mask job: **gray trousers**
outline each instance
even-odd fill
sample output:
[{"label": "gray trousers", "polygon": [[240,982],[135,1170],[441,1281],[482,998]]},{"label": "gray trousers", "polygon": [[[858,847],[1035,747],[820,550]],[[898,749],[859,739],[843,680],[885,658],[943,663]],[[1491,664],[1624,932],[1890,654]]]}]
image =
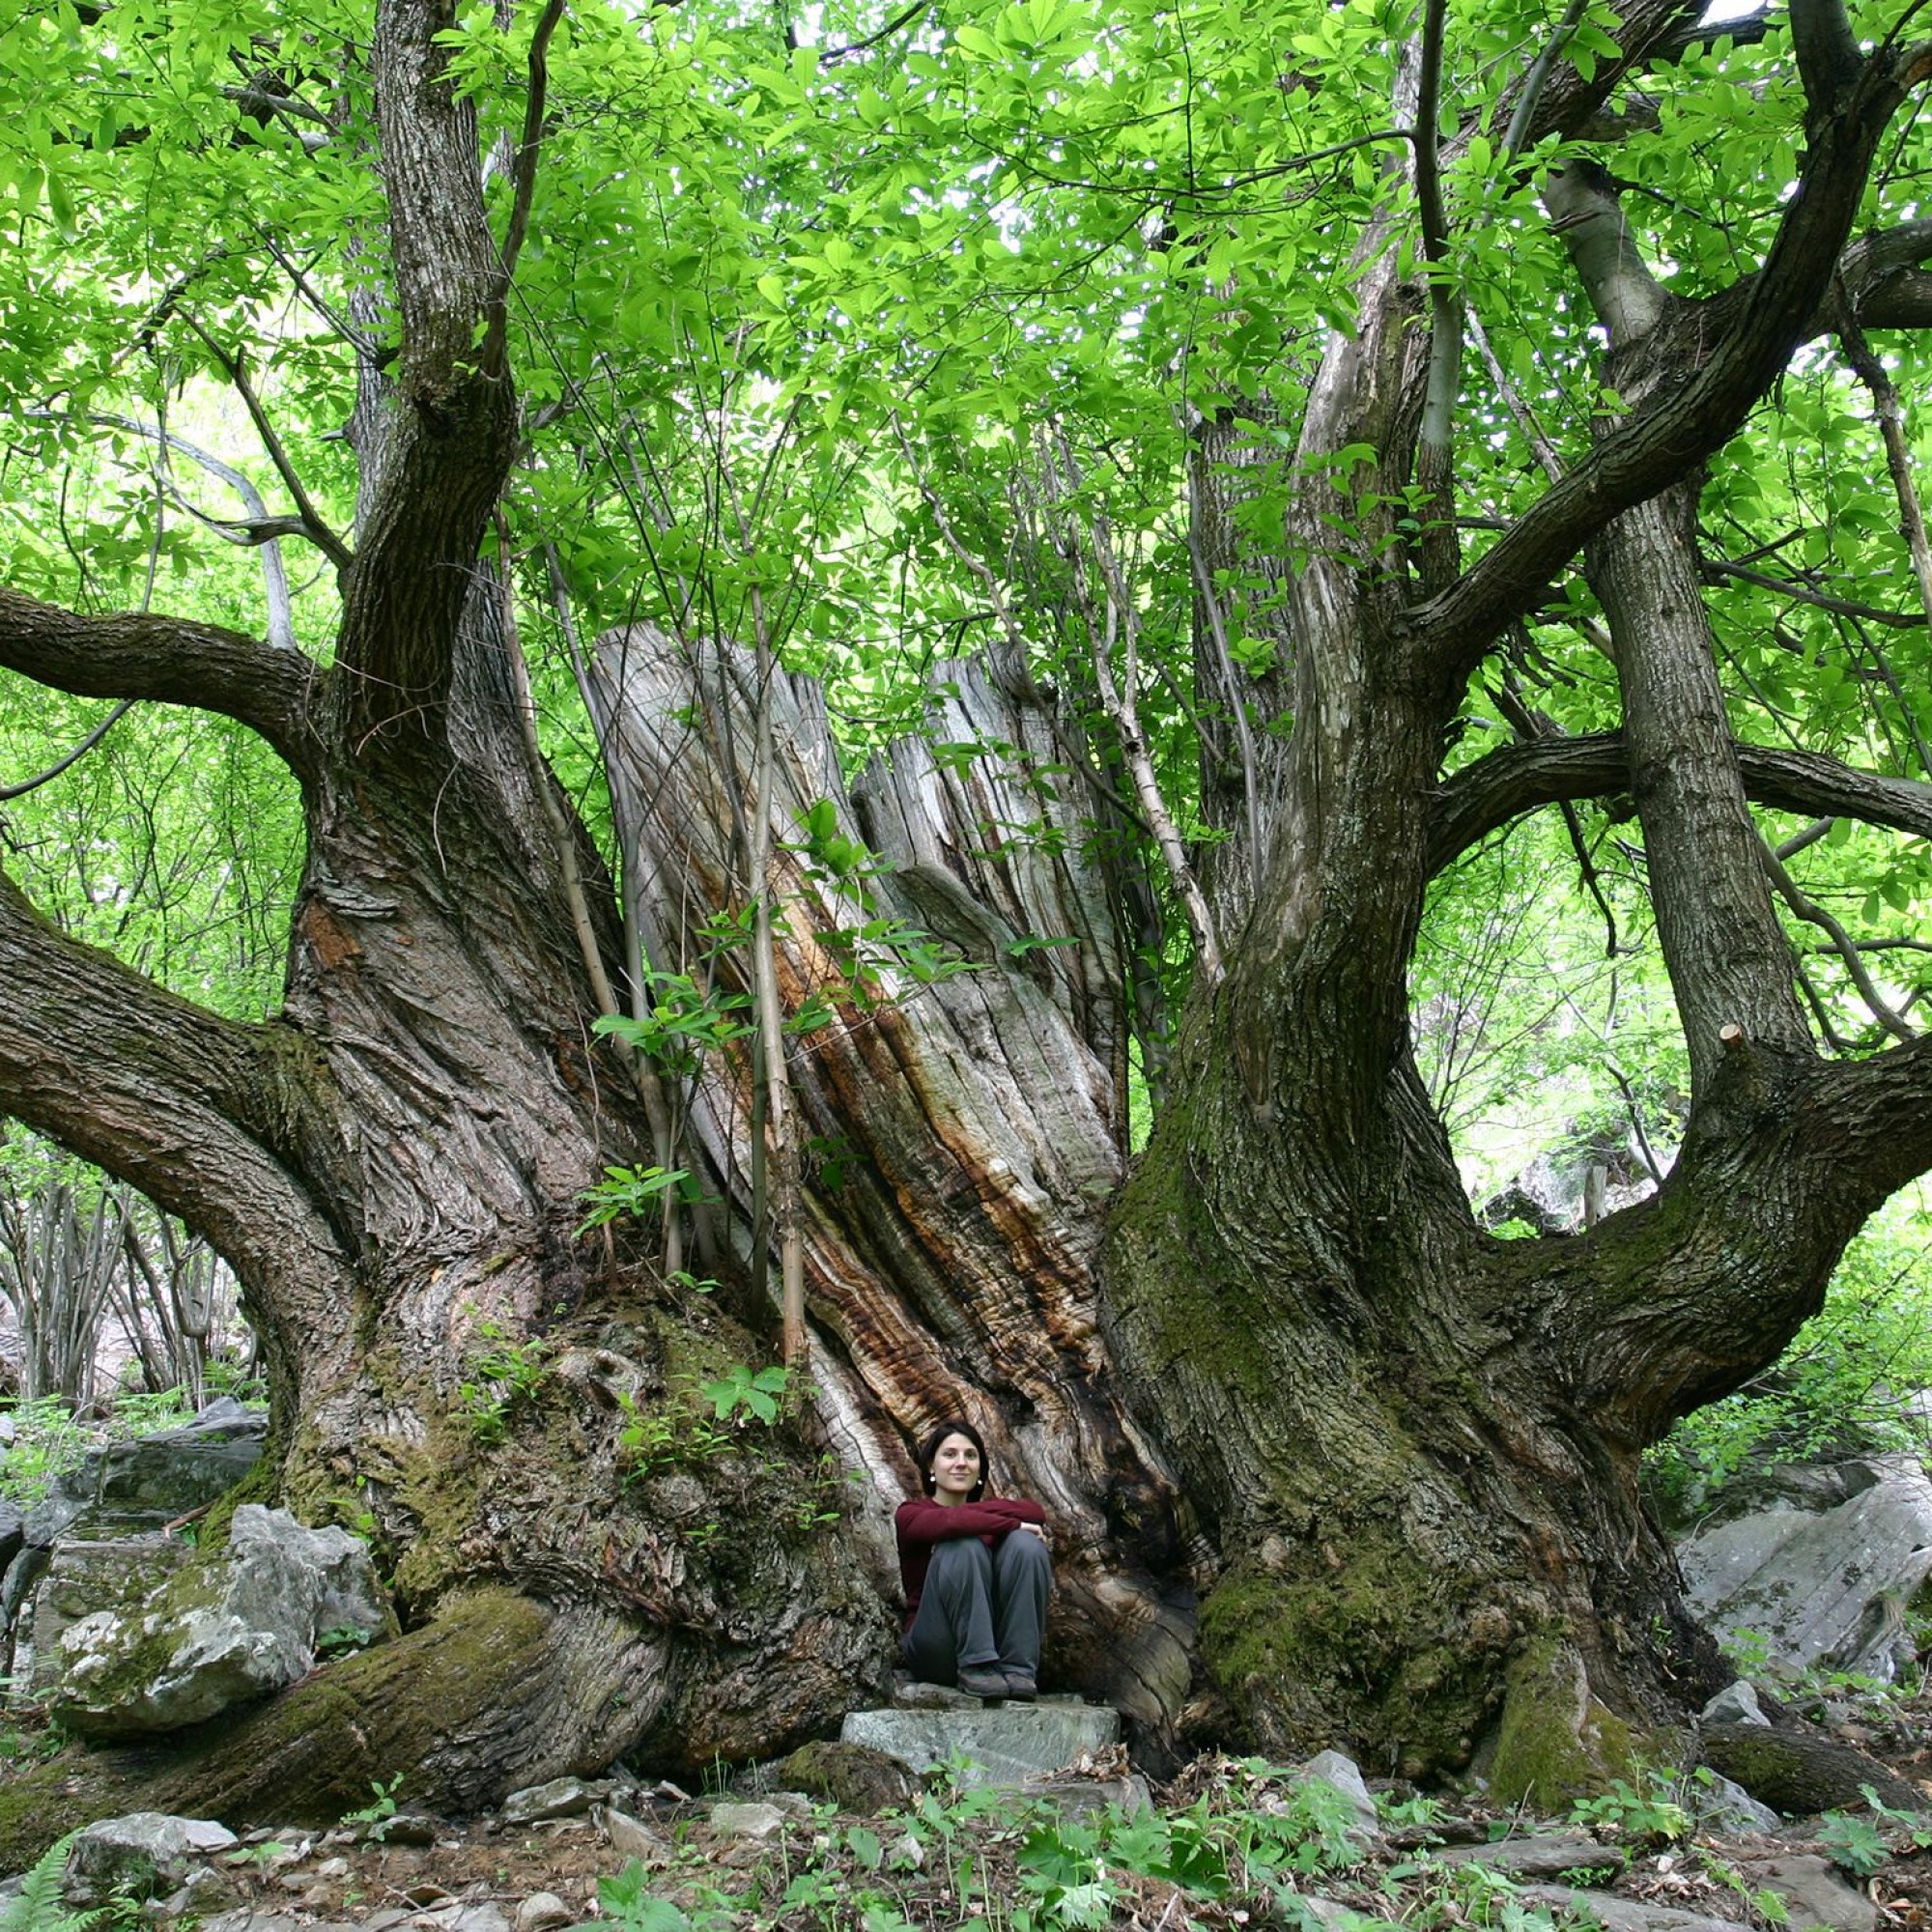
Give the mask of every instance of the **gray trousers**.
[{"label": "gray trousers", "polygon": [[901,1656],[915,1679],[952,1686],[960,1668],[998,1664],[1037,1675],[1047,1604],[1052,1584],[1052,1559],[1043,1542],[1029,1531],[1013,1530],[990,1552],[978,1536],[965,1536],[935,1544],[914,1623],[901,1642]]}]

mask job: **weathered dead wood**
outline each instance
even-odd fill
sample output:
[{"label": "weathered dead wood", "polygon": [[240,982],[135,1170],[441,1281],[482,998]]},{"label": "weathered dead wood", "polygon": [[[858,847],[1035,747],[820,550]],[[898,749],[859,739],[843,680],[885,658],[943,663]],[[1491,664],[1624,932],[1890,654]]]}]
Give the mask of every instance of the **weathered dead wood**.
[{"label": "weathered dead wood", "polygon": [[[1093,1275],[1101,1207],[1124,1173],[1124,980],[1093,845],[1093,796],[1066,765],[1047,720],[962,664],[936,675],[927,736],[896,745],[847,790],[815,686],[782,677],[774,693],[773,894],[781,985],[788,1016],[816,1002],[828,1017],[793,1036],[791,1080],[821,1160],[808,1179],[805,1239],[813,1378],[834,1437],[870,1475],[882,1508],[910,1490],[909,1444],[937,1418],[963,1410],[985,1429],[1008,1485],[1041,1498],[1054,1519],[1062,1593],[1048,1663],[1159,1727],[1171,1720],[1188,1687],[1187,1618],[1163,1602],[1148,1572],[1178,1554],[1173,1494],[1158,1463],[1112,1390]],[[653,629],[637,626],[600,640],[593,676],[607,746],[643,817],[623,831],[657,910],[648,949],[660,967],[692,971],[708,951],[698,927],[746,907],[754,691],[750,653],[713,643],[686,648]],[[716,1058],[703,1072],[695,1118],[709,1162],[735,1201],[750,1198],[751,1070],[741,1059]],[[839,839],[863,839],[871,857],[841,871],[800,828],[819,802],[831,802]],[[716,965],[726,983],[745,985],[748,966],[728,952]],[[908,960],[935,940],[944,960],[913,969]]]}]

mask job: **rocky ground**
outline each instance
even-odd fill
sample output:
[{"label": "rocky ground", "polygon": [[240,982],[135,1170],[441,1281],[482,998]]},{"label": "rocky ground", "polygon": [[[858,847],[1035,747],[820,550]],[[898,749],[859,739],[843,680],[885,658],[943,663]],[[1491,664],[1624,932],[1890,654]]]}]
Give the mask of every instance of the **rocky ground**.
[{"label": "rocky ground", "polygon": [[[374,1932],[544,1932],[599,1917],[634,1932],[904,1932],[963,1926],[1004,1932],[1130,1926],[1146,1932],[1267,1924],[1337,1932],[1350,1913],[1422,1928],[1602,1925],[1608,1932],[1713,1932],[1712,1919],[1759,1928],[1831,1926],[1837,1932],[1932,1931],[1932,1820],[1866,1810],[1787,1821],[1774,1833],[1687,1824],[1681,1811],[1710,1801],[1709,1781],[1655,1779],[1559,1821],[1503,1812],[1467,1794],[1378,1790],[1376,1819],[1254,1760],[1206,1758],[1189,1767],[1135,1820],[1080,1804],[1083,1783],[1096,1801],[1120,1792],[1124,1754],[1100,1752],[1051,1807],[1001,1791],[954,1789],[941,1775],[876,1816],[765,1788],[706,1793],[619,1781],[548,1789],[498,1814],[463,1822],[412,1815],[405,1793],[373,1793],[368,1815],[326,1832],[275,1829],[185,1855],[147,1916],[213,1932],[273,1932],[348,1923]],[[1839,1741],[1865,1748],[1932,1803],[1932,1686],[1912,1693],[1814,1696],[1804,1714]],[[7,1932],[49,1932],[40,1920]]]}]

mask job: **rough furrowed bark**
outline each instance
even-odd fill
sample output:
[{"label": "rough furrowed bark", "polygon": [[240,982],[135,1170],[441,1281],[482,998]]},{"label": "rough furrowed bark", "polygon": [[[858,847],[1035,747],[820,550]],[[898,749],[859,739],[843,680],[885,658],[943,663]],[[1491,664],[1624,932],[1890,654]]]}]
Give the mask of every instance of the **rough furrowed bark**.
[{"label": "rough furrowed bark", "polygon": [[[1515,1670],[1592,1650],[1594,1695],[1633,1709],[1624,1659],[1605,1656],[1598,1607],[1662,1605],[1669,1559],[1640,1522],[1631,1457],[1617,1460],[1563,1397],[1540,1352],[1518,1346],[1514,1295],[1483,1266],[1482,1237],[1445,1208],[1441,1174],[1395,1124],[1409,1097],[1391,1093],[1376,1141],[1352,1151],[1365,1195],[1361,1225],[1338,1229],[1325,1208],[1326,1180],[1302,1174],[1297,1150],[1260,1120],[1227,1050],[1201,1046],[1185,1070],[1185,1132],[1159,1132],[1116,1211],[1106,1258],[1111,1337],[1135,1394],[1162,1403],[1163,1441],[1185,1475],[1214,1553],[1202,1572],[1202,1654],[1225,1699],[1216,1719],[1259,1748],[1299,1752],[1341,1739],[1377,1771],[1428,1776],[1465,1765],[1495,1724]],[[1492,1775],[1548,1782],[1553,1774],[1502,1763]],[[1584,1754],[1575,1738],[1560,1749],[1539,1735],[1555,1759]]]},{"label": "rough furrowed bark", "polygon": [[[1097,871],[1084,848],[1093,808],[1041,716],[1006,697],[970,666],[950,666],[936,681],[931,737],[897,745],[847,791],[814,688],[785,679],[775,694],[781,775],[774,801],[776,920],[787,1013],[818,1002],[824,1018],[792,1037],[790,1077],[822,1157],[808,1179],[806,1252],[813,1383],[834,1440],[870,1476],[878,1520],[913,1487],[910,1447],[935,1420],[964,1412],[986,1432],[1000,1482],[1042,1499],[1054,1522],[1060,1597],[1049,1634],[1048,1672],[1114,1700],[1156,1732],[1168,1729],[1189,1685],[1188,1619],[1156,1579],[1179,1547],[1175,1498],[1156,1457],[1119,1400],[1098,1333],[1093,1267],[1099,1209],[1123,1173],[1123,977]],[[657,910],[652,956],[676,970],[700,956],[696,926],[749,899],[731,801],[751,798],[752,659],[733,647],[685,647],[637,627],[599,643],[604,742],[647,813],[636,833]],[[706,1066],[696,1114],[711,1169],[739,1205],[750,1193],[750,1068],[729,1055]],[[839,839],[862,839],[870,856],[839,870],[800,828],[820,801],[833,805]],[[742,983],[746,968],[727,953],[716,967],[727,983]]]},{"label": "rough furrowed bark", "polygon": [[[610,1157],[637,1157],[622,1086],[600,1067],[569,923],[549,894],[500,774],[482,756],[327,766],[309,789],[309,849],[284,1016],[263,1029],[229,1028],[55,936],[14,898],[0,902],[0,948],[20,947],[0,1062],[9,1095],[127,1172],[192,1129],[195,1197],[180,1201],[237,1262],[268,1349],[274,1417],[270,1456],[247,1493],[368,1534],[429,1671],[471,1670],[474,1697],[447,1688],[447,1708],[523,1712],[522,1732],[385,1729],[386,1665],[350,1659],[295,1694],[384,1744],[382,1776],[470,1804],[492,1802],[542,1760],[588,1767],[628,1750],[684,1770],[801,1741],[880,1688],[891,1624],[840,1519],[841,1488],[796,1432],[702,1428],[695,1390],[762,1352],[757,1339],[586,1262],[577,1197]],[[526,1664],[462,1637],[472,1594],[513,1589],[540,1602],[546,1630],[585,1630],[611,1671],[558,1651],[541,1721],[520,1700]],[[258,1776],[276,1707],[198,1756],[179,1788],[216,1811]],[[264,1789],[304,1805],[316,1771],[296,1741]],[[87,1093],[71,1076],[89,1026],[118,1046]],[[239,1239],[218,1209],[226,1201],[245,1225]]]},{"label": "rough furrowed bark", "polygon": [[626,1094],[582,1028],[591,1007],[561,911],[530,884],[514,817],[479,764],[435,778],[436,816],[366,775],[316,827],[289,1003],[290,1020],[326,1044],[330,1076],[355,1126],[332,1176],[361,1262],[352,1307],[279,1291],[277,1328],[301,1335],[282,1492],[302,1518],[372,1529],[407,1617],[440,1626],[452,1592],[512,1581],[564,1617],[601,1619],[656,1659],[622,1694],[622,1716],[571,1707],[584,1759],[633,1750],[683,1766],[753,1753],[823,1728],[879,1677],[890,1634],[862,1567],[838,1529],[838,1492],[795,1433],[701,1429],[695,1390],[762,1352],[757,1340],[722,1322],[697,1299],[658,1298],[596,1264],[575,1234],[580,1195],[611,1157],[636,1158],[642,1134],[627,1122]]},{"label": "rough furrowed bark", "polygon": [[[1612,1440],[1569,1386],[1562,1337],[1548,1333],[1550,1252],[1527,1265],[1474,1227],[1446,1140],[1408,1062],[1404,983],[1427,878],[1430,813],[1457,681],[1456,650],[1402,611],[1403,577],[1385,561],[1401,539],[1379,510],[1405,485],[1424,366],[1408,324],[1422,297],[1398,274],[1397,228],[1389,219],[1361,242],[1354,331],[1331,338],[1304,411],[1290,518],[1293,718],[1267,861],[1227,988],[1195,1000],[1176,1054],[1170,1102],[1114,1216],[1103,1267],[1110,1340],[1134,1397],[1149,1406],[1213,1548],[1202,1570],[1201,1644],[1232,1726],[1268,1749],[1304,1749],[1342,1737],[1377,1769],[1435,1775],[1488,1750],[1499,1784],[1548,1802],[1629,1755],[1638,1726],[1671,1715],[1666,1669],[1693,1677],[1709,1663],[1676,1607],[1674,1569],[1636,1500],[1634,1447]],[[1345,486],[1332,458],[1355,445],[1377,451],[1377,466]],[[1655,1625],[1678,1655],[1666,1663],[1647,1644]]]},{"label": "rough furrowed bark", "polygon": [[[356,414],[365,486],[332,668],[320,672],[222,630],[146,619],[80,619],[19,597],[0,598],[0,658],[51,684],[201,703],[243,719],[282,752],[302,782],[307,843],[283,1015],[259,1031],[228,1027],[55,936],[0,883],[0,957],[19,953],[26,1018],[0,1021],[0,1097],[187,1214],[239,1268],[268,1353],[273,1418],[270,1453],[246,1493],[369,1535],[410,1629],[396,1652],[333,1663],[181,1773],[211,1809],[234,1804],[267,1762],[291,1804],[337,1801],[327,1747],[302,1736],[373,1737],[408,1790],[480,1804],[547,1765],[595,1765],[628,1749],[682,1767],[796,1743],[878,1688],[892,1634],[817,1453],[798,1431],[706,1426],[696,1390],[761,1352],[756,1339],[611,1267],[576,1236],[581,1195],[610,1160],[636,1160],[648,1144],[634,1097],[587,1029],[598,1006],[560,888],[563,860],[537,795],[553,781],[522,746],[504,637],[476,556],[515,445],[516,399],[501,350],[505,271],[485,215],[472,99],[450,82],[437,6],[381,0],[372,50],[400,348],[394,374]],[[413,1661],[444,1702],[412,1731],[389,1720]],[[528,1646],[471,1629],[512,1588]],[[83,1083],[89,1023],[115,1051],[109,1077]]]}]

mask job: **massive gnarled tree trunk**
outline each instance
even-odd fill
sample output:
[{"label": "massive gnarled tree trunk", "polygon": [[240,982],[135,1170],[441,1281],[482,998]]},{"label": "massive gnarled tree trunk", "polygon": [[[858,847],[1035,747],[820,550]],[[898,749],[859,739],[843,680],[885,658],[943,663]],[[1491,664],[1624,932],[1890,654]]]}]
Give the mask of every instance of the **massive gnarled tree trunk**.
[{"label": "massive gnarled tree trunk", "polygon": [[[963,1408],[1063,1529],[1050,1673],[1122,1703],[1157,1744],[1212,1733],[1283,1748],[1339,1741],[1410,1775],[1460,1764],[1500,1720],[1502,1776],[1548,1794],[1704,1667],[1634,1480],[1641,1446],[1776,1354],[1863,1217],[1932,1158],[1925,1047],[1843,1065],[1820,1061],[1793,1003],[1748,807],[1753,799],[1927,831],[1928,789],[1731,743],[1684,543],[1688,492],[1833,298],[1884,321],[1897,259],[1845,248],[1872,152],[1926,55],[1857,49],[1829,0],[1802,0],[1812,160],[1760,273],[1688,321],[1633,280],[1602,183],[1574,180],[1565,220],[1620,359],[1628,415],[1464,571],[1441,532],[1398,522],[1419,487],[1447,514],[1427,395],[1443,338],[1406,245],[1405,176],[1355,253],[1355,328],[1330,336],[1297,414],[1290,528],[1253,569],[1280,652],[1251,729],[1216,733],[1208,812],[1230,834],[1208,876],[1225,971],[1203,973],[1185,1011],[1152,1144],[1128,1170],[1121,909],[1098,838],[1122,812],[1037,691],[956,666],[935,687],[936,726],[846,787],[814,693],[775,682],[769,841],[754,837],[754,661],[638,625],[600,640],[590,680],[651,964],[691,970],[708,919],[768,900],[789,1035],[785,1075],[810,1143],[802,1226],[816,1428],[869,1482],[855,1520],[833,1530],[801,1447],[678,1461],[683,1392],[753,1346],[696,1292],[574,1232],[600,1169],[670,1151],[625,1065],[590,1031],[620,952],[607,882],[527,742],[503,598],[478,554],[516,449],[503,303],[516,250],[490,239],[473,126],[440,75],[437,7],[383,0],[373,56],[403,348],[355,418],[366,489],[329,668],[203,624],[78,615],[0,591],[0,663],[62,690],[206,706],[260,731],[300,782],[308,838],[284,1013],[254,1029],[222,1022],[59,934],[0,882],[0,1100],[206,1232],[237,1267],[268,1345],[276,1424],[267,1485],[305,1516],[370,1523],[411,1626],[400,1649],[337,1664],[170,1773],[173,1801],[254,1811],[342,1806],[400,1769],[413,1798],[455,1805],[627,1751],[681,1763],[775,1749],[877,1688],[891,1650],[878,1525],[924,1425]],[[1430,878],[1487,832],[1542,804],[1618,790],[1636,800],[1696,1086],[1685,1151],[1658,1199],[1565,1242],[1498,1243],[1476,1225],[1409,1052],[1406,979]],[[1586,545],[1624,692],[1621,736],[1521,744],[1443,777],[1449,728],[1471,671]],[[706,1059],[690,1108],[722,1274],[749,1253],[760,1069],[737,1048]],[[1201,419],[1193,587],[1207,632],[1251,456],[1236,406]],[[1617,62],[1551,75],[1534,125],[1571,130],[1683,24],[1681,8],[1635,0]],[[902,936],[916,926],[945,954],[915,972]]]},{"label": "massive gnarled tree trunk", "polygon": [[[1689,536],[1692,478],[1824,311],[1875,143],[1924,54],[1859,55],[1835,9],[1793,9],[1813,158],[1762,271],[1707,304],[1631,299],[1632,244],[1597,170],[1573,166],[1549,197],[1616,352],[1608,377],[1630,411],[1467,570],[1456,564],[1442,469],[1431,468],[1429,398],[1445,341],[1421,281],[1404,283],[1395,225],[1361,242],[1357,331],[1331,339],[1302,413],[1288,543],[1300,556],[1271,619],[1288,643],[1270,694],[1294,729],[1264,736],[1263,849],[1223,864],[1228,978],[1199,992],[1180,1039],[1168,1109],[1114,1219],[1105,1265],[1107,1329],[1132,1396],[1161,1416],[1160,1439],[1218,1551],[1199,1618],[1203,1662],[1257,1740],[1291,1747],[1341,1729],[1380,1769],[1420,1775],[1464,1762],[1489,1731],[1504,1787],[1552,1796],[1709,1684],[1716,1660],[1681,1612],[1672,1559],[1637,1499],[1636,1456],[1680,1414],[1737,1386],[1813,1313],[1844,1241],[1928,1155],[1925,1048],[1912,1044],[1858,1067],[1821,1063],[1798,1009],[1750,803],[1792,804],[1785,776],[1732,742]],[[1566,1241],[1501,1243],[1477,1227],[1410,1057],[1406,977],[1431,872],[1487,829],[1528,805],[1614,789],[1634,796],[1646,839],[1658,925],[1689,1044],[1694,1097],[1684,1150],[1657,1199]],[[1530,742],[1440,777],[1464,681],[1582,542],[1620,677],[1625,725],[1594,781],[1554,778],[1579,747]],[[1204,436],[1205,467],[1224,494],[1244,484],[1238,418]],[[1803,761],[1835,810],[1857,812],[1858,779],[1822,761]],[[1592,102],[1578,90],[1542,103],[1540,126],[1577,128]],[[1667,16],[1631,9],[1622,50],[1638,60]],[[1883,305],[1883,286],[1852,274],[1842,299]],[[1922,824],[1927,792],[1916,785],[1894,824]],[[1340,451],[1376,455],[1338,488]],[[1436,165],[1432,111],[1417,173]],[[1253,821],[1222,810],[1237,849]]]},{"label": "massive gnarled tree trunk", "polygon": [[[692,1764],[744,1756],[821,1730],[882,1679],[891,1617],[849,1543],[813,1532],[828,1498],[805,1448],[678,1462],[675,1431],[653,1463],[621,1450],[620,1432],[659,1409],[688,1420],[691,1389],[756,1349],[693,1294],[637,1288],[574,1233],[604,1163],[639,1158],[649,1138],[636,1092],[596,1038],[589,951],[619,952],[593,852],[554,834],[573,817],[529,749],[498,585],[475,561],[517,444],[517,408],[502,341],[508,270],[486,224],[473,114],[442,78],[441,11],[408,0],[381,8],[373,54],[403,351],[392,373],[369,384],[356,428],[366,478],[356,549],[341,565],[343,617],[330,668],[213,627],[145,617],[87,618],[0,591],[0,653],[12,668],[60,688],[194,705],[241,719],[279,753],[299,784],[307,838],[282,1014],[258,1028],[220,1021],[60,933],[0,881],[0,1088],[10,1111],[129,1180],[209,1236],[235,1265],[265,1346],[273,1414],[263,1488],[304,1516],[368,1528],[412,1629],[396,1661],[364,1660],[319,1699],[297,1696],[185,1782],[256,1813],[338,1811],[399,1769],[425,1803],[470,1807],[518,1784],[637,1750]],[[535,1413],[495,1411],[503,1350],[545,1376]],[[44,1792],[10,1793],[14,1837],[58,1828]]]}]

